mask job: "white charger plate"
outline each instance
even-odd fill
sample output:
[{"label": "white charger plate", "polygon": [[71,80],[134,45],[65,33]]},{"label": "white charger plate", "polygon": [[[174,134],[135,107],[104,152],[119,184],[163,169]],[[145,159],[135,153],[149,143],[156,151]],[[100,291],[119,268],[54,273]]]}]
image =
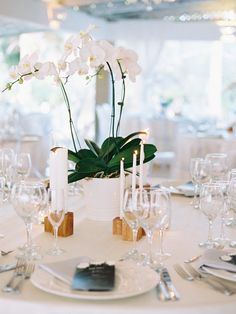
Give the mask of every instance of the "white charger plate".
[{"label": "white charger plate", "polygon": [[208,267],[204,267],[203,265],[203,270],[210,274],[211,274],[222,279],[228,280],[234,282],[236,282],[236,273],[230,272],[223,269],[216,269]]},{"label": "white charger plate", "polygon": [[37,268],[31,277],[31,281],[34,286],[46,292],[60,296],[76,299],[91,300],[111,300],[131,297],[139,295],[149,291],[153,289],[157,285],[159,281],[159,277],[157,273],[153,270],[147,267],[140,266],[133,264],[129,262],[121,262],[116,264],[115,284],[115,288],[111,291],[100,292],[90,291],[76,291],[71,289],[69,285],[53,276],[49,273],[41,268]]}]

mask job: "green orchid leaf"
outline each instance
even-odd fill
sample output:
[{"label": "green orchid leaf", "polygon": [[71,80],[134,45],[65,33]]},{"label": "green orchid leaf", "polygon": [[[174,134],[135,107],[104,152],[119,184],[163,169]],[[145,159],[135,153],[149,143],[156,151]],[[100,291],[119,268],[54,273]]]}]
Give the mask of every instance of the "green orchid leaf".
[{"label": "green orchid leaf", "polygon": [[144,131],[137,131],[139,132],[135,132],[130,134],[126,137],[123,139],[123,143],[122,146],[126,144],[129,140],[138,135],[142,134],[146,134],[146,132]]},{"label": "green orchid leaf", "polygon": [[106,171],[107,166],[104,162],[103,160],[97,158],[97,159],[92,158],[89,158],[81,160],[76,164],[76,171],[80,173],[84,173],[88,174],[95,173],[103,171]]},{"label": "green orchid leaf", "polygon": [[72,183],[82,179],[81,175],[77,172],[75,170],[74,172],[69,174],[68,177],[68,183]]},{"label": "green orchid leaf", "polygon": [[70,150],[68,150],[68,160],[72,161],[76,163],[79,161],[79,157],[78,154]]},{"label": "green orchid leaf", "polygon": [[95,158],[96,160],[97,156],[93,153],[94,152],[88,149],[81,149],[77,152],[79,153],[77,154],[79,158],[79,160],[91,158]]},{"label": "green orchid leaf", "polygon": [[[100,157],[105,158],[109,160],[110,159],[109,156],[113,156],[118,150],[118,153],[120,148],[120,144],[123,140],[123,138],[122,137],[118,137],[114,138],[115,137],[110,137],[106,139],[105,140],[101,146]],[[107,157],[109,158],[106,158]]]},{"label": "green orchid leaf", "polygon": [[[127,149],[122,151],[111,159],[111,161],[107,164],[108,168],[113,170],[116,169],[118,170],[120,166],[120,161],[123,157],[124,159],[125,168],[128,167],[132,166],[133,154],[134,150],[137,150],[138,154],[137,159],[137,165],[139,165],[139,157],[140,145],[136,145],[128,148]],[[155,153],[157,150],[155,146],[156,145],[148,144],[144,144],[144,152],[145,158],[144,163],[151,160],[155,157]]]},{"label": "green orchid leaf", "polygon": [[85,138],[85,142],[86,144],[93,153],[97,156],[99,156],[100,152],[100,149],[98,145],[94,142],[90,140],[86,139]]},{"label": "green orchid leaf", "polygon": [[131,148],[133,150],[132,155],[135,149],[136,151],[137,147],[139,151],[140,147],[140,145],[141,139],[137,138],[136,138],[130,141],[126,144],[123,147],[122,145],[121,151],[127,150],[127,149]]}]

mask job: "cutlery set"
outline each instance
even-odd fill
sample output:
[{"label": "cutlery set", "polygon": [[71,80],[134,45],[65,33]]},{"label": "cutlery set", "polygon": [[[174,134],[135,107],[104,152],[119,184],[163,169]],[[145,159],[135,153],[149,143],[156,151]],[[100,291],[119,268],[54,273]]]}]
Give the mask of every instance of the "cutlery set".
[{"label": "cutlery set", "polygon": [[229,296],[235,293],[229,285],[228,285],[219,278],[206,274],[204,274],[196,270],[192,265],[188,264],[185,265],[185,268],[183,267],[179,264],[174,264],[173,266],[178,275],[183,279],[191,282],[195,281],[199,281],[204,283],[211,287],[213,289],[228,296]]},{"label": "cutlery set", "polygon": [[11,278],[10,279],[7,284],[3,287],[2,291],[4,292],[13,293],[20,293],[23,282],[30,278],[32,273],[33,273],[35,266],[35,265],[30,263],[28,264],[24,261],[19,259],[16,265],[14,265],[14,271]]},{"label": "cutlery set", "polygon": [[156,288],[157,292],[158,299],[162,301],[176,301],[180,299],[180,296],[174,285],[172,281],[169,273],[167,269],[168,268],[164,268],[159,271],[161,272],[157,271],[160,275],[160,281]]}]

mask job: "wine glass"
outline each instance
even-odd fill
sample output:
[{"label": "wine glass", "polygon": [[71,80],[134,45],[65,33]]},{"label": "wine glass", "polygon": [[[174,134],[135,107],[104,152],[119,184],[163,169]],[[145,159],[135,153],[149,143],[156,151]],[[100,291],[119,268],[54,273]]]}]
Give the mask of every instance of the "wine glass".
[{"label": "wine glass", "polygon": [[164,232],[170,227],[171,213],[171,207],[170,194],[167,190],[166,192],[166,196],[168,199],[168,204],[169,202],[167,213],[168,217],[165,225],[164,223],[159,230],[159,237],[160,245],[159,252],[156,253],[156,255],[161,263],[165,260],[171,256],[171,254],[167,252],[164,251],[163,241],[164,237]]},{"label": "wine glass", "polygon": [[227,154],[223,153],[210,153],[212,154],[207,154],[205,158],[206,160],[210,161],[211,165],[211,179],[215,181],[220,180],[224,180],[226,176],[228,169],[228,159]]},{"label": "wine glass", "polygon": [[229,210],[229,199],[228,194],[229,186],[230,182],[227,180],[217,180],[215,183],[219,184],[221,187],[223,192],[224,198],[224,202],[222,207],[220,211],[220,233],[219,237],[214,239],[215,242],[219,244],[219,247],[224,248],[224,246],[230,242],[230,239],[226,238],[225,232],[225,228],[226,220]]},{"label": "wine glass", "polygon": [[[0,177],[0,206],[3,206],[3,203],[7,200],[6,191],[5,186],[6,188],[6,182],[5,177],[1,176]],[[0,238],[3,238],[4,236],[4,234],[0,234]]]},{"label": "wine glass", "polygon": [[164,190],[154,188],[138,190],[135,192],[134,201],[135,214],[137,217],[140,224],[145,231],[148,239],[149,251],[144,262],[144,264],[149,266],[155,269],[162,267],[161,263],[154,260],[152,252],[153,235],[155,231],[160,229],[167,224],[168,220],[169,210],[169,200],[167,192]]},{"label": "wine glass", "polygon": [[[234,214],[229,220],[227,224],[228,226],[232,226],[235,227],[236,223],[235,212],[236,214],[236,178],[234,178],[230,180],[228,190],[228,199],[229,211],[233,211],[234,213]],[[232,240],[231,242],[230,240],[229,246],[235,248],[236,246],[236,240]]]},{"label": "wine glass", "polygon": [[62,189],[49,189],[48,192],[48,200],[47,213],[48,219],[52,226],[53,226],[54,234],[54,240],[53,247],[47,251],[47,254],[51,255],[56,256],[60,255],[65,252],[64,249],[59,248],[58,243],[58,229],[62,222],[64,218],[65,212],[65,191]]},{"label": "wine glass", "polygon": [[16,155],[16,172],[19,177],[23,182],[27,176],[28,178],[31,168],[32,164],[31,163],[31,157],[29,153],[20,153]]},{"label": "wine glass", "polygon": [[0,155],[0,168],[1,174],[5,177],[6,183],[6,190],[10,193],[14,179],[15,171],[15,154],[13,150],[14,149],[7,148],[5,148],[1,150]]},{"label": "wine glass", "polygon": [[124,201],[122,211],[125,220],[131,229],[132,231],[132,235],[134,243],[133,249],[125,254],[122,258],[122,260],[129,259],[139,262],[141,258],[137,249],[137,238],[139,226],[139,222],[137,217],[135,214],[135,203],[133,197],[132,189],[130,188],[125,191],[124,197]]},{"label": "wine glass", "polygon": [[192,158],[190,161],[190,172],[194,186],[194,198],[192,203],[195,209],[199,209],[199,198],[197,197],[202,184],[210,180],[210,173],[211,165],[209,161],[202,158]]},{"label": "wine glass", "polygon": [[27,238],[27,242],[23,247],[21,254],[18,256],[28,259],[36,260],[41,258],[41,257],[35,248],[37,247],[33,245],[31,233],[32,229],[32,225],[35,220],[35,217],[39,212],[42,200],[42,194],[39,188],[38,184],[32,183],[26,183],[22,181],[14,184],[11,193],[11,201],[16,212],[20,216],[24,222],[26,227]]},{"label": "wine glass", "polygon": [[44,218],[46,213],[46,209],[48,204],[48,195],[47,190],[44,184],[40,182],[41,183],[37,183],[37,185],[40,191],[41,191],[42,199],[38,212],[37,214],[36,212],[35,221],[33,221],[37,224],[42,224],[44,222]]},{"label": "wine glass", "polygon": [[206,241],[199,244],[200,247],[209,248],[215,248],[220,247],[218,243],[213,241],[212,236],[212,229],[213,223],[216,218],[220,212],[220,211],[224,205],[224,196],[222,186],[217,183],[204,183],[200,191],[200,209],[204,215],[208,218],[209,225],[208,234],[208,238]]}]

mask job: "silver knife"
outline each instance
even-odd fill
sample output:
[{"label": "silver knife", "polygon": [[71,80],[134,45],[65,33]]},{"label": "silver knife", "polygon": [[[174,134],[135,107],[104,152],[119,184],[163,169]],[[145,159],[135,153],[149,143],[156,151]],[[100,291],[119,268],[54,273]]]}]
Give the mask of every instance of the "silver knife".
[{"label": "silver knife", "polygon": [[0,273],[7,271],[14,270],[16,268],[16,264],[6,264],[4,265],[0,265]]},{"label": "silver knife", "polygon": [[180,296],[178,292],[173,284],[173,283],[171,279],[170,275],[167,269],[168,268],[163,268],[163,270],[161,272],[161,279],[165,284],[168,290],[171,300],[179,300],[180,298]]}]

